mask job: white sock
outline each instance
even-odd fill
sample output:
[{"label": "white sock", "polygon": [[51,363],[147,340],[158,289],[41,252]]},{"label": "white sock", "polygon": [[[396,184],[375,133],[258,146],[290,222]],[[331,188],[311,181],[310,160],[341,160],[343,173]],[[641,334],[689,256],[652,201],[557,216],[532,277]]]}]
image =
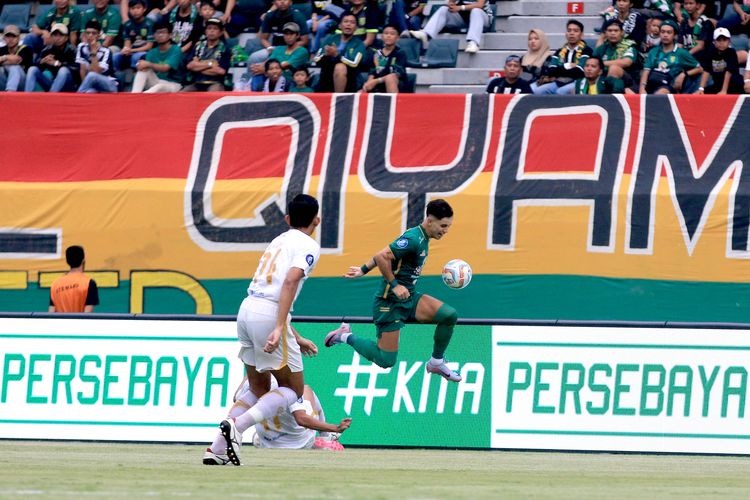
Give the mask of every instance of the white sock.
[{"label": "white sock", "polygon": [[219,455],[226,455],[226,441],[221,432],[219,432],[211,445],[210,448],[213,453]]},{"label": "white sock", "polygon": [[298,399],[296,393],[292,390],[286,387],[280,387],[267,393],[260,398],[254,406],[241,415],[235,418],[235,425],[238,432],[243,433],[252,426],[277,414],[285,409]]},{"label": "white sock", "polygon": [[444,360],[443,358],[439,358],[439,359],[432,357],[431,357],[429,361],[430,364],[434,366],[437,366],[443,364]]},{"label": "white sock", "polygon": [[[236,418],[244,413],[257,403],[258,397],[251,391],[247,382],[243,386],[238,392],[236,396],[236,401],[228,413],[228,418]],[[222,455],[226,455],[226,441],[221,432],[219,432],[215,438],[210,448],[213,453]]]},{"label": "white sock", "polygon": [[352,333],[353,332],[344,332],[346,333],[342,333],[340,337],[342,342],[347,344],[347,340]]}]

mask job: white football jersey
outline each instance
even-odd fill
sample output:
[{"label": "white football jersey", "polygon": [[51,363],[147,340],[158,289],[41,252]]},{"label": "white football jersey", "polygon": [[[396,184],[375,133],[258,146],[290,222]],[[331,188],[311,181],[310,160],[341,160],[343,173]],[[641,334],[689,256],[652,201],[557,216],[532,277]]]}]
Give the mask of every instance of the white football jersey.
[{"label": "white football jersey", "polygon": [[302,281],[296,292],[298,296],[306,279],[311,273],[318,261],[320,254],[320,246],[314,239],[301,231],[296,229],[291,229],[277,237],[269,244],[260,260],[258,267],[248,289],[248,296],[263,298],[278,303],[282,286],[289,270],[294,267],[301,269],[304,273]]},{"label": "white football jersey", "polygon": [[260,439],[261,447],[276,448],[290,448],[294,449],[303,448],[315,435],[315,431],[298,425],[293,415],[295,411],[301,410],[305,411],[308,415],[314,415],[313,409],[310,402],[303,399],[302,402],[298,401],[289,406],[287,410],[271,418],[256,424],[255,429]]}]

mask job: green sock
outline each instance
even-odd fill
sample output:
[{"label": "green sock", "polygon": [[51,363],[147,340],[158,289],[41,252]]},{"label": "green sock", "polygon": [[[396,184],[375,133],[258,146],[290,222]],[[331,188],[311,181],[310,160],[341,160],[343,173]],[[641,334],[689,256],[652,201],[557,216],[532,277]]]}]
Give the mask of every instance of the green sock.
[{"label": "green sock", "polygon": [[435,315],[434,320],[437,324],[435,331],[434,338],[433,358],[442,359],[452,336],[454,326],[458,320],[457,312],[454,308],[444,303],[438,310]]},{"label": "green sock", "polygon": [[354,350],[367,359],[381,367],[386,368],[394,366],[396,361],[398,352],[396,351],[384,351],[378,348],[377,344],[371,340],[357,337],[351,333],[346,340],[347,344],[351,345],[354,349]]}]

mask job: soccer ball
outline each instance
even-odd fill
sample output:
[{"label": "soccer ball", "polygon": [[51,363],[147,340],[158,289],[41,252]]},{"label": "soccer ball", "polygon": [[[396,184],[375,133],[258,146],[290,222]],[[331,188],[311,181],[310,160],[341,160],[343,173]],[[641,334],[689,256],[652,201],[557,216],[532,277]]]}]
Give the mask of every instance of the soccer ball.
[{"label": "soccer ball", "polygon": [[472,270],[468,263],[459,259],[454,259],[445,264],[442,271],[442,277],[444,284],[450,288],[457,289],[465,288],[470,282],[472,278]]}]

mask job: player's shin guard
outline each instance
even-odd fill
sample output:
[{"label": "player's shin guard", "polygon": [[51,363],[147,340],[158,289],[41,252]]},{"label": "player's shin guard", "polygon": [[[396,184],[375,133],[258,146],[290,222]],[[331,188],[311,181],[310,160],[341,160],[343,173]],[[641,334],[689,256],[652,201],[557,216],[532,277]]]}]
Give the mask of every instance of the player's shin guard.
[{"label": "player's shin guard", "polygon": [[452,336],[453,330],[458,318],[456,309],[444,303],[438,310],[435,315],[434,320],[437,325],[435,330],[434,339],[433,358],[438,359],[442,359]]},{"label": "player's shin guard", "polygon": [[397,358],[398,352],[396,351],[384,351],[378,348],[377,344],[371,340],[357,337],[352,334],[347,338],[346,342],[354,348],[354,350],[367,359],[381,367],[386,368],[394,366]]},{"label": "player's shin guard", "polygon": [[235,419],[235,425],[238,431],[242,433],[257,423],[272,417],[284,411],[290,405],[298,399],[297,395],[293,390],[286,387],[279,387],[262,396],[253,407]]}]

